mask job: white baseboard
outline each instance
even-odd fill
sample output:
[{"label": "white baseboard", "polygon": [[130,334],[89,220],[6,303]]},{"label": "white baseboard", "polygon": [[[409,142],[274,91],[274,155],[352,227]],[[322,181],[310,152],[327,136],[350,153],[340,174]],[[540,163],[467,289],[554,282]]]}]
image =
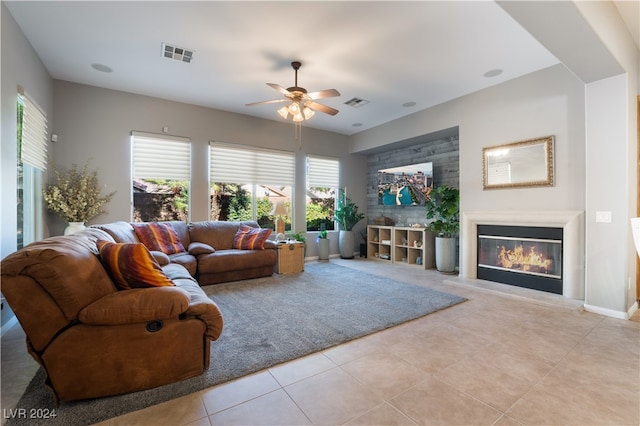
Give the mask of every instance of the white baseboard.
[{"label": "white baseboard", "polygon": [[595,306],[584,303],[584,308],[586,311],[602,315],[619,319],[628,320],[630,317],[627,312],[614,310]]},{"label": "white baseboard", "polygon": [[639,307],[638,305],[638,301],[636,301],[630,308],[627,312],[628,319],[629,319],[637,312]]}]

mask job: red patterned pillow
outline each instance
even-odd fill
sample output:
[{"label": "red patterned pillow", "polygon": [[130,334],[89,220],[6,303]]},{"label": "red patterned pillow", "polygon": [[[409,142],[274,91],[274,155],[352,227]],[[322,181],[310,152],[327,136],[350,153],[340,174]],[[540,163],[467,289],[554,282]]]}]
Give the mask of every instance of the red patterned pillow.
[{"label": "red patterned pillow", "polygon": [[170,223],[156,222],[148,223],[132,223],[135,232],[141,242],[151,251],[160,251],[166,254],[172,254],[184,252],[186,251],[175,229]]},{"label": "red patterned pillow", "polygon": [[113,243],[102,240],[96,242],[103,265],[119,289],[124,290],[135,288],[141,288],[165,286],[173,286],[174,284],[164,273],[158,263],[144,245],[140,243]]},{"label": "red patterned pillow", "polygon": [[254,250],[263,250],[265,242],[271,234],[272,230],[267,228],[255,228],[245,225],[241,225],[234,238],[232,245],[233,249]]}]

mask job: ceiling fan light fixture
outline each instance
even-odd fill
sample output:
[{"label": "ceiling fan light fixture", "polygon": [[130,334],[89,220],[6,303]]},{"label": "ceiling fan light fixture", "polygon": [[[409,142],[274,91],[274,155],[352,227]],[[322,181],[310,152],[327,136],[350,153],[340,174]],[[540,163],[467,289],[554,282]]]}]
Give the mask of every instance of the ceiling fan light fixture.
[{"label": "ceiling fan light fixture", "polygon": [[277,110],[278,114],[284,119],[287,119],[289,113],[288,106],[285,106]]},{"label": "ceiling fan light fixture", "polygon": [[303,109],[303,113],[306,120],[307,118],[307,120],[313,117],[315,113],[312,109],[308,107],[304,107]]},{"label": "ceiling fan light fixture", "polygon": [[288,109],[289,113],[293,115],[299,114],[300,112],[300,107],[298,103],[297,102],[293,102],[289,105]]},{"label": "ceiling fan light fixture", "polygon": [[[278,99],[246,104],[246,106],[251,106],[265,104],[270,104],[290,101],[291,102],[276,111],[283,119],[287,120],[290,114],[292,121],[298,125],[303,121],[311,119],[317,111],[334,116],[340,111],[315,101],[319,99],[341,96],[339,92],[335,89],[330,89],[309,93],[305,88],[298,86],[298,79],[297,73],[301,65],[297,60],[291,63],[295,73],[295,81],[294,85],[286,89],[277,84],[271,83],[266,84],[284,95],[286,99]],[[368,103],[368,101],[360,100],[360,102]]]}]

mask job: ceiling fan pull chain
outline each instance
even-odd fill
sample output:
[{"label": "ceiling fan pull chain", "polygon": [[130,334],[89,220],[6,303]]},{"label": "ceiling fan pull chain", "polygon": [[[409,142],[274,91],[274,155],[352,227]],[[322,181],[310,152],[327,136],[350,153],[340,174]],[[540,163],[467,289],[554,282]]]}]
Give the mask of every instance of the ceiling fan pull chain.
[{"label": "ceiling fan pull chain", "polygon": [[299,149],[300,151],[302,147],[301,128],[301,123],[299,122],[295,123],[294,124],[294,134],[295,140],[297,140],[299,144]]}]

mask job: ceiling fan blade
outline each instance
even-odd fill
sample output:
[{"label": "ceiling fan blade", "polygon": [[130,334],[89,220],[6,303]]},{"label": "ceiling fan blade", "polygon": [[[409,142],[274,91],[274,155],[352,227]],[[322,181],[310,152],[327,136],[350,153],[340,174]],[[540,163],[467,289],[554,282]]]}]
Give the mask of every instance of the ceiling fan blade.
[{"label": "ceiling fan blade", "polygon": [[272,83],[268,83],[266,84],[284,95],[291,95],[291,91],[290,93],[288,90],[277,84]]},{"label": "ceiling fan blade", "polygon": [[319,103],[311,101],[312,102],[308,102],[304,105],[314,110],[315,110],[331,115],[335,115],[339,112],[338,110]]},{"label": "ceiling fan blade", "polygon": [[319,99],[332,97],[336,97],[341,95],[339,91],[335,89],[329,89],[325,90],[315,92],[309,93],[308,92],[307,96],[312,99]]},{"label": "ceiling fan blade", "polygon": [[263,105],[266,104],[281,103],[289,100],[285,98],[281,99],[277,99],[275,100],[263,101],[245,104],[247,106]]}]

